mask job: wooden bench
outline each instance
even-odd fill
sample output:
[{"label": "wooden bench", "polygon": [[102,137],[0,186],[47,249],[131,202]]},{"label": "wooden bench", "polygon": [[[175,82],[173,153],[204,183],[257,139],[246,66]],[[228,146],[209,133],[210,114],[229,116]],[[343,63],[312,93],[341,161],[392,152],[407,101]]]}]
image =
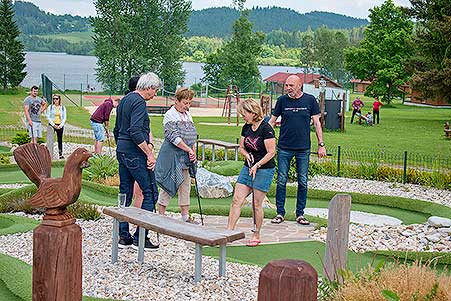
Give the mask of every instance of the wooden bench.
[{"label": "wooden bench", "polygon": [[157,114],[164,115],[170,108],[171,107],[163,106],[147,106],[147,112],[150,114]]},{"label": "wooden bench", "polygon": [[205,145],[211,145],[212,147],[212,161],[215,161],[215,146],[225,147],[224,148],[224,160],[228,160],[227,150],[230,149],[234,149],[235,151],[235,160],[238,160],[238,152],[239,144],[222,141],[218,140],[208,139],[199,139],[198,142],[203,144],[202,145],[202,161],[206,160],[205,159]]},{"label": "wooden bench", "polygon": [[110,208],[103,209],[103,213],[113,217],[112,250],[112,262],[115,263],[118,258],[119,222],[127,222],[139,226],[138,262],[144,263],[144,247],[145,229],[195,243],[195,273],[194,278],[195,282],[199,282],[201,278],[202,260],[202,246],[220,246],[219,269],[219,274],[222,278],[226,273],[226,243],[245,238],[244,233],[239,231],[223,230],[212,229],[207,227],[188,223],[162,215],[134,207],[120,208]]}]

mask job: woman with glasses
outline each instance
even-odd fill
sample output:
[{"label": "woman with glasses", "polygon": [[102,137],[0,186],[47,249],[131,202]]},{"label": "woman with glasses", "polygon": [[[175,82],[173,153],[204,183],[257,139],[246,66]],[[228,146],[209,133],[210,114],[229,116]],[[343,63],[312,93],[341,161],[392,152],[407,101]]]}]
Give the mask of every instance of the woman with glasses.
[{"label": "woman with glasses", "polygon": [[58,146],[59,154],[59,159],[64,159],[63,153],[62,142],[63,131],[66,120],[67,115],[66,114],[66,109],[61,103],[61,97],[57,94],[53,94],[53,100],[52,104],[47,109],[46,115],[50,126],[52,126],[57,135]]}]

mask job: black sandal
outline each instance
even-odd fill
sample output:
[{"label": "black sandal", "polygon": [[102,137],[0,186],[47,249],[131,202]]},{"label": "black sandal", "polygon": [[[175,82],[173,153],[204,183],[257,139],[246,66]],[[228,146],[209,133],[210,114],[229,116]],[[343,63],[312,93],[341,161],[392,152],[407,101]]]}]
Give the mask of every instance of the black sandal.
[{"label": "black sandal", "polygon": [[299,224],[304,225],[308,225],[311,223],[303,216],[298,216],[296,219],[296,222]]},{"label": "black sandal", "polygon": [[282,215],[278,215],[273,219],[272,218],[271,223],[275,224],[279,224],[283,222],[284,221],[284,217]]}]

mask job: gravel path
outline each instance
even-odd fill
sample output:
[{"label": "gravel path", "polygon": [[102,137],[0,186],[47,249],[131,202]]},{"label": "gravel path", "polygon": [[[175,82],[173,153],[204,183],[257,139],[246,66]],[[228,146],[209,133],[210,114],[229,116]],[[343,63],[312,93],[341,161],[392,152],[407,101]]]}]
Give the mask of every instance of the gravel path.
[{"label": "gravel path", "polygon": [[[194,246],[177,239],[165,236],[160,236],[160,250],[156,252],[146,252],[144,265],[139,264],[136,260],[138,252],[132,249],[119,250],[119,260],[116,264],[111,264],[111,232],[112,218],[105,216],[96,222],[90,221],[76,221],[82,227],[83,235],[83,294],[88,296],[129,300],[256,300],[260,267],[227,262],[227,277],[223,278],[218,276],[218,260],[204,255],[202,259],[203,268],[202,281],[198,284],[194,284]],[[4,236],[0,236],[0,252],[20,259],[32,265],[32,231],[26,233]]]}]

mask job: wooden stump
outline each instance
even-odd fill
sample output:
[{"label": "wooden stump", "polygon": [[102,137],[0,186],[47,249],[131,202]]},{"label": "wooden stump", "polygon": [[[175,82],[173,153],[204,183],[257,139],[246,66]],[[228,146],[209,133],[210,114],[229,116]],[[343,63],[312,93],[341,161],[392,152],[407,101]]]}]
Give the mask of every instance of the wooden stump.
[{"label": "wooden stump", "polygon": [[258,297],[258,301],[274,301],[299,300],[306,301],[317,300],[317,286],[318,278],[316,270],[307,262],[300,260],[276,260],[268,263],[263,269],[260,274],[259,280]]},{"label": "wooden stump", "polygon": [[53,222],[53,225],[48,225],[45,221],[34,230],[33,241],[33,301],[82,301],[82,232],[80,227],[74,223],[73,218],[71,221],[59,222]]}]

